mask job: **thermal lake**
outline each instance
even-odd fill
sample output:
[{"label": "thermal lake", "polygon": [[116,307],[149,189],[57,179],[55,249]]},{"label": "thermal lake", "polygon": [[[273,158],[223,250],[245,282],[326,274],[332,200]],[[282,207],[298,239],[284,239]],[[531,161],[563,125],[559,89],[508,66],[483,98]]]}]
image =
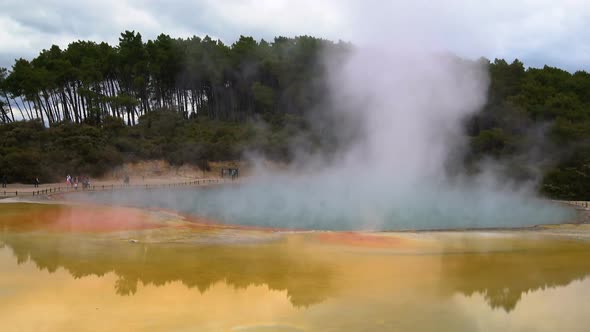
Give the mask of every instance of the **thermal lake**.
[{"label": "thermal lake", "polygon": [[289,180],[252,182],[241,185],[229,185],[215,186],[204,189],[184,188],[85,192],[67,196],[69,200],[144,208],[156,208],[172,210],[191,215],[197,215],[230,225],[308,230],[324,230],[347,231],[372,230],[382,231],[459,229],[474,228],[510,228],[566,222],[576,218],[575,211],[545,200],[537,199],[511,191],[491,192],[484,188],[469,190],[461,189],[416,187],[411,189],[399,188],[384,183],[335,181],[317,182],[305,179],[300,181]]},{"label": "thermal lake", "polygon": [[7,331],[413,331],[586,331],[590,321],[587,305],[590,301],[590,227],[586,225],[552,226],[517,231],[425,232],[372,232],[282,231],[218,225],[205,220],[187,220],[171,212],[153,211],[85,205],[68,206],[18,203],[0,205],[0,331]]}]

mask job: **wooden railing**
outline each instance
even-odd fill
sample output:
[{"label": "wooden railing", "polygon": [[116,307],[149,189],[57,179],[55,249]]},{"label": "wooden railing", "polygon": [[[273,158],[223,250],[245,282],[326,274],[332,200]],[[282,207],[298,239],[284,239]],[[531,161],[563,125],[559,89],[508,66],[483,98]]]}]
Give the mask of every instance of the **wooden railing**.
[{"label": "wooden railing", "polygon": [[37,190],[20,190],[22,191],[14,190],[15,191],[2,190],[6,188],[0,188],[0,198],[18,197],[43,196],[58,194],[80,192],[88,192],[114,190],[139,189],[169,188],[176,187],[185,187],[218,184],[231,182],[231,180],[223,179],[199,179],[191,181],[175,183],[153,184],[103,184],[73,187],[74,186],[62,186],[45,188]]},{"label": "wooden railing", "polygon": [[580,209],[586,209],[590,208],[590,202],[586,201],[560,201],[560,202],[574,206]]}]

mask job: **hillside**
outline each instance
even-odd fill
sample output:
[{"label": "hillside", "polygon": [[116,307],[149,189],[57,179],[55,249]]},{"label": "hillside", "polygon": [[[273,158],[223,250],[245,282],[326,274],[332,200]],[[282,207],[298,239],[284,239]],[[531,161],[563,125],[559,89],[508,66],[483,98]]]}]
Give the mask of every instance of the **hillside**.
[{"label": "hillside", "polygon": [[[177,39],[162,34],[157,39],[144,41],[139,33],[127,31],[121,34],[118,45],[81,41],[72,43],[65,49],[54,46],[31,60],[17,59],[11,69],[0,69],[0,175],[6,175],[10,181],[31,182],[37,175],[44,181],[58,180],[67,172],[100,176],[127,162],[162,159],[173,165],[190,164],[206,170],[208,161],[238,160],[246,154],[258,154],[272,160],[290,162],[300,152],[322,154],[328,158],[350,142],[337,133],[348,119],[334,119],[325,110],[327,90],[325,56],[330,56],[332,66],[336,66],[355,46],[306,36],[291,38],[279,37],[270,42],[243,36],[231,46],[209,37]],[[465,120],[464,132],[469,144],[451,170],[476,174],[482,171],[483,165],[494,164],[509,180],[538,183],[539,191],[553,198],[583,200],[590,199],[590,75],[583,71],[572,73],[554,67],[526,68],[520,61],[490,60],[478,59],[489,70],[490,84],[487,104],[475,115]]]}]

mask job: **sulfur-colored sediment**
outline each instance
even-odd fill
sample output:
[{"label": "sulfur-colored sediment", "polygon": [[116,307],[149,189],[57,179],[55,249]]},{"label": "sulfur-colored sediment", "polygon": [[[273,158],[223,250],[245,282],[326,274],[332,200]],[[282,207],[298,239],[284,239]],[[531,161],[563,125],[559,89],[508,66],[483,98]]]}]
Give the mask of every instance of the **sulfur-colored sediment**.
[{"label": "sulfur-colored sediment", "polygon": [[102,227],[93,225],[102,221],[89,216],[95,207],[66,207],[67,222],[55,222],[54,218],[62,218],[64,207],[42,206],[0,207],[0,331],[11,331],[280,331],[585,331],[590,322],[586,311],[590,293],[590,243],[584,235],[590,231],[587,227],[575,225],[516,231],[368,233],[292,232],[224,227],[217,227],[209,221],[194,225],[173,214],[101,207],[100,217],[114,217]]}]

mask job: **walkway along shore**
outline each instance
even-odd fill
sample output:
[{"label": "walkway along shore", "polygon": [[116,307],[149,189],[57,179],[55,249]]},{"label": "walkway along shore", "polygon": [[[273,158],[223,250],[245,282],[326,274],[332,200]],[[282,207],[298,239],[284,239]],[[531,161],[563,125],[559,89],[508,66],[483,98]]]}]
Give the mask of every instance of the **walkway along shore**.
[{"label": "walkway along shore", "polygon": [[117,190],[136,189],[170,188],[177,187],[193,187],[213,185],[217,185],[225,183],[232,183],[232,179],[210,178],[203,178],[201,179],[195,179],[187,181],[175,181],[165,182],[165,181],[124,184],[109,182],[100,182],[96,184],[92,184],[85,188],[81,186],[75,187],[65,185],[53,184],[47,184],[37,188],[31,186],[21,185],[17,185],[12,188],[0,188],[0,199],[7,198],[29,197],[47,196],[51,195],[78,192],[107,191]]}]

